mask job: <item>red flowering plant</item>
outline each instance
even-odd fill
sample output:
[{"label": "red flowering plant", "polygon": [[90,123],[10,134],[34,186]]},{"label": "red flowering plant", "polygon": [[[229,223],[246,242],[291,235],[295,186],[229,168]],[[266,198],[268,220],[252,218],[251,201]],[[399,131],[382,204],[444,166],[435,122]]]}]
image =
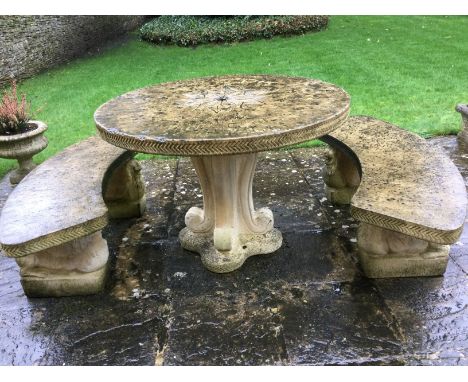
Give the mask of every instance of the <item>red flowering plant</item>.
[{"label": "red flowering plant", "polygon": [[20,99],[18,99],[17,92],[17,86],[15,81],[12,81],[11,86],[11,91],[9,92],[5,91],[0,104],[0,135],[7,135],[20,134],[34,129],[34,127],[29,124],[30,118],[30,103],[26,101],[26,97],[23,93]]}]

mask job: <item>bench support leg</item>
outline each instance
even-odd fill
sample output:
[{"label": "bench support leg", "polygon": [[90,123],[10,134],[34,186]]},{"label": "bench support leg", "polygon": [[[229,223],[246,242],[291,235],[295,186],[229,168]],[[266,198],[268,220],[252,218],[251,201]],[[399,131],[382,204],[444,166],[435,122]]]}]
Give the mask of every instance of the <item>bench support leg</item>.
[{"label": "bench support leg", "polygon": [[134,160],[130,160],[114,170],[107,184],[106,190],[104,190],[104,199],[108,208],[110,218],[123,218],[140,217],[143,213],[145,209],[145,189],[141,174],[141,168],[139,163]]},{"label": "bench support leg", "polygon": [[20,267],[21,282],[26,295],[30,297],[53,297],[94,294],[102,290],[104,286],[108,259],[109,255],[107,243],[102,237],[101,230],[93,234],[23,257],[15,259]]},{"label": "bench support leg", "polygon": [[462,114],[461,131],[459,132],[458,137],[459,140],[463,145],[468,146],[468,115],[463,113]]},{"label": "bench support leg", "polygon": [[361,222],[358,231],[358,240],[359,256],[360,262],[366,276],[370,278],[436,276],[443,275],[447,265],[450,246],[435,244],[409,236],[404,234]]},{"label": "bench support leg", "polygon": [[323,178],[326,185],[326,191],[327,197],[332,203],[341,204],[350,204],[352,196],[354,195],[360,182],[360,178],[358,170],[354,161],[346,154],[331,147],[327,154],[327,164],[323,174]]}]

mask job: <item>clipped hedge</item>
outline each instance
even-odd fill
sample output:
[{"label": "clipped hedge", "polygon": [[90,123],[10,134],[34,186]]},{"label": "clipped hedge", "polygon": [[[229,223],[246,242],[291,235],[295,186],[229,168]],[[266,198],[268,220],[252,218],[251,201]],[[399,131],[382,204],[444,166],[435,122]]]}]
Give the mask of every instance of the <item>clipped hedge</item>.
[{"label": "clipped hedge", "polygon": [[194,46],[206,43],[226,43],[251,40],[262,38],[270,38],[276,35],[288,35],[301,34],[311,31],[318,31],[326,27],[328,23],[328,16],[160,16],[145,24],[140,30],[140,36],[144,40],[159,44],[176,44],[182,46]]}]

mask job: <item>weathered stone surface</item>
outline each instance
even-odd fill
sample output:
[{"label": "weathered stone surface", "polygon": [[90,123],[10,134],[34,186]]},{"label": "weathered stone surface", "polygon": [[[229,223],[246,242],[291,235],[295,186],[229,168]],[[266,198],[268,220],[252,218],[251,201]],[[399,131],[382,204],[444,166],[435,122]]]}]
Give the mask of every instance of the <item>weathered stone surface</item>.
[{"label": "weathered stone surface", "polygon": [[362,174],[359,187],[352,199],[351,214],[358,220],[438,244],[452,244],[460,236],[466,215],[467,198],[464,182],[457,168],[439,148],[426,143],[423,138],[385,122],[369,117],[353,117],[341,128],[332,133],[330,143],[339,149],[346,150],[346,145],[359,159]]},{"label": "weathered stone surface", "polygon": [[[164,365],[262,365],[283,364],[288,360],[281,333],[280,318],[271,311],[266,305],[265,296],[258,296],[255,291],[242,293],[234,291],[225,290],[203,296],[179,298],[174,304],[173,311],[178,318],[168,329],[168,345],[164,355]],[[227,336],[230,340],[226,341]]]},{"label": "weathered stone surface", "polygon": [[455,262],[450,260],[444,277],[408,279],[380,280],[376,281],[376,285],[394,316],[402,334],[407,341],[408,354],[406,357],[409,364],[457,364],[465,362],[468,357],[468,323],[467,319],[468,299],[468,277]]},{"label": "weathered stone surface", "polygon": [[130,160],[113,171],[111,175],[105,178],[106,183],[103,186],[103,196],[109,213],[109,217],[114,218],[126,218],[130,217],[141,216],[145,209],[145,189],[141,175],[141,168],[138,162],[134,160]]},{"label": "weathered stone surface", "polygon": [[0,217],[0,242],[5,252],[12,257],[20,257],[54,246],[62,244],[72,239],[93,233],[105,227],[107,223],[107,208],[102,197],[102,184],[104,176],[109,168],[119,157],[127,155],[125,151],[102,142],[98,137],[92,137],[68,148],[45,162],[34,170],[10,195],[2,210]]},{"label": "weathered stone surface", "polygon": [[137,28],[144,21],[144,16],[52,16],[48,15],[38,16],[13,16],[1,15],[0,20],[0,86],[9,82],[12,77],[19,79],[29,77],[46,69],[54,67],[71,59],[83,55],[92,49],[101,46],[107,41],[115,38],[130,30]]},{"label": "weathered stone surface", "polygon": [[200,253],[204,265],[211,271],[221,273],[230,272],[242,266],[246,259],[250,256],[275,252],[282,245],[282,237],[280,232],[273,227],[274,221],[272,211],[265,207],[255,209],[253,204],[252,187],[257,157],[256,153],[226,156],[214,156],[192,157],[192,163],[195,168],[199,178],[203,194],[203,209],[196,207],[191,207],[185,215],[185,221],[186,227],[180,232],[179,236],[182,246],[186,249]]},{"label": "weathered stone surface", "polygon": [[109,254],[107,244],[100,231],[94,233],[26,256],[17,258],[16,260],[21,270],[21,281],[25,294],[30,297],[39,297],[81,295],[97,293],[102,289],[104,285]]},{"label": "weathered stone surface", "polygon": [[242,154],[273,149],[319,137],[331,131],[347,118],[349,111],[350,96],[342,89],[334,85],[311,79],[295,77],[259,75],[209,77],[161,84],[129,92],[105,103],[94,114],[96,125],[103,139],[117,146],[139,152],[161,154],[195,156],[201,155]]},{"label": "weathered stone surface", "polygon": [[445,244],[455,243],[460,235],[466,216],[467,201],[464,181],[456,167],[440,149],[426,142],[421,138],[388,123],[369,117],[353,117],[348,120],[345,125],[323,139],[332,145],[333,152],[328,161],[324,179],[327,185],[327,196],[332,201],[351,204],[351,215],[362,223],[358,233],[359,256],[361,264],[367,276],[372,278],[425,276],[442,275],[447,265],[449,249]]},{"label": "weathered stone surface", "polygon": [[404,349],[400,335],[392,317],[384,307],[376,290],[369,281],[360,280],[349,282],[337,282],[316,285],[312,288],[301,285],[284,286],[279,297],[280,314],[283,318],[282,324],[289,361],[296,365],[359,365],[402,364]]},{"label": "weathered stone surface", "polygon": [[[276,215],[276,224],[284,229],[284,245],[277,253],[249,258],[241,269],[228,274],[215,274],[204,268],[198,255],[182,249],[177,239],[178,227],[183,225],[185,211],[199,199],[193,189],[190,161],[164,160],[142,161],[142,172],[147,190],[147,211],[141,218],[112,220],[103,232],[110,252],[110,276],[103,292],[94,296],[30,299],[25,298],[19,280],[18,268],[13,258],[0,257],[0,364],[85,365],[212,365],[302,364],[315,365],[395,364],[464,365],[467,359],[466,273],[468,237],[465,231],[451,250],[446,277],[381,280],[364,279],[357,263],[356,221],[351,218],[347,207],[332,205],[326,198],[319,174],[325,164],[325,148],[293,150],[294,166],[283,152],[265,153],[258,165],[254,188],[257,200],[264,205],[281,205],[282,211],[294,210],[300,198],[314,209],[297,217],[311,222],[294,228],[294,214]],[[455,137],[431,139],[448,151],[464,176],[468,180],[468,158],[458,151]],[[0,184],[0,207],[11,189],[6,177]],[[300,188],[293,198],[285,182],[291,181]],[[187,204],[178,212],[175,198],[187,197]],[[261,181],[260,167],[271,178],[266,185]]]},{"label": "weathered stone surface", "polygon": [[[327,163],[324,173],[323,171],[325,185],[326,183],[327,198],[335,204],[350,204],[361,182],[361,176],[360,174],[361,166],[360,160],[353,157],[350,152],[330,149],[330,150],[327,154]],[[359,161],[359,166],[355,164]]]},{"label": "weathered stone surface", "polygon": [[282,244],[281,232],[273,228],[274,220],[272,211],[265,207],[255,210],[252,192],[252,187],[257,159],[257,152],[285,146],[321,136],[337,127],[347,118],[349,111],[349,96],[345,91],[334,85],[306,78],[260,75],[210,77],[156,85],[130,92],[107,102],[96,111],[94,116],[97,128],[103,139],[116,146],[140,152],[190,156],[199,179],[203,197],[203,208],[196,206],[190,208],[185,216],[186,227],[180,231],[179,237],[183,247],[201,254],[203,263],[210,271],[222,273],[230,272],[242,266],[246,259],[250,256],[275,252]]},{"label": "weathered stone surface", "polygon": [[374,278],[403,277],[434,276],[443,275],[446,269],[447,265],[450,246],[431,243],[414,237],[397,232],[385,229],[362,222],[359,227],[357,236],[359,251],[359,257],[360,263],[367,277]]},{"label": "weathered stone surface", "polygon": [[[97,137],[92,137],[69,148],[45,162],[28,176],[10,195],[3,208],[0,217],[0,242],[5,253],[11,257],[16,257],[21,270],[21,280],[26,294],[31,297],[42,296],[64,296],[96,293],[103,288],[106,275],[108,256],[107,242],[101,238],[101,231],[107,224],[108,208],[113,217],[140,216],[144,208],[144,186],[140,179],[139,166],[134,162],[129,161],[133,154],[107,144]],[[109,198],[109,207],[103,200]]]}]

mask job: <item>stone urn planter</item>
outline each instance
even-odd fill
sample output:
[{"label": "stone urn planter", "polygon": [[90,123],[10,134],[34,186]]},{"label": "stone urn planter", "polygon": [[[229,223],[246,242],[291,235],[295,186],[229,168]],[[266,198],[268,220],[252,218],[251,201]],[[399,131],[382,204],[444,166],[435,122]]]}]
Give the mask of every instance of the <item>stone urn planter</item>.
[{"label": "stone urn planter", "polygon": [[458,135],[458,137],[459,141],[466,145],[468,148],[468,104],[459,104],[455,107],[457,112],[461,113],[462,121],[462,129]]},{"label": "stone urn planter", "polygon": [[8,135],[0,135],[0,158],[15,159],[19,162],[19,168],[13,171],[10,176],[10,180],[11,184],[17,184],[36,166],[32,160],[32,157],[47,147],[48,143],[47,138],[42,134],[47,130],[47,126],[45,123],[38,121],[29,121],[30,130],[23,133]]}]

